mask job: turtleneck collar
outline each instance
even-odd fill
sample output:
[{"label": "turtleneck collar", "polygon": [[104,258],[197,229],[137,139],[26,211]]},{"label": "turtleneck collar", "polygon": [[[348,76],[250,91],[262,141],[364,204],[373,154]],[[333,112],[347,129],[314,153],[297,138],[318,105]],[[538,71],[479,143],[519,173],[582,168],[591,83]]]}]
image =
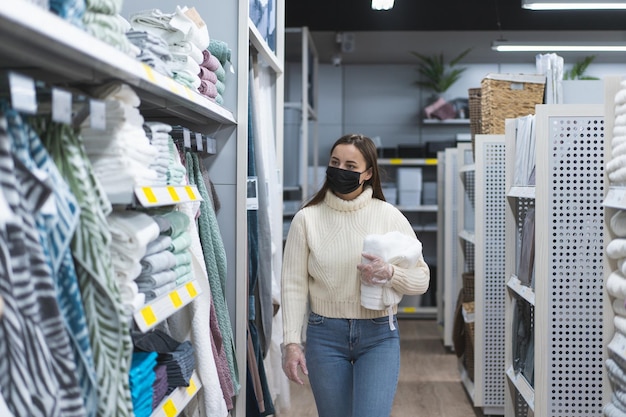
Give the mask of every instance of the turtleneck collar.
[{"label": "turtleneck collar", "polygon": [[351,200],[344,200],[335,195],[331,190],[328,190],[324,201],[329,207],[335,210],[340,211],[346,212],[351,211],[355,211],[360,209],[367,205],[372,199],[373,192],[372,188],[369,186],[367,186],[360,195],[355,198]]}]

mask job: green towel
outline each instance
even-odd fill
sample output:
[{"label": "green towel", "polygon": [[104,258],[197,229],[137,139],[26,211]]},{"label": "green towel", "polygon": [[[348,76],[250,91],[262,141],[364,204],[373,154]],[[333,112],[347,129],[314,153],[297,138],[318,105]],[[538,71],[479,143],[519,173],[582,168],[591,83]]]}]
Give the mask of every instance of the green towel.
[{"label": "green towel", "polygon": [[223,41],[217,40],[212,38],[208,48],[209,52],[217,58],[224,67],[227,62],[231,62],[231,56],[232,52],[227,43]]}]

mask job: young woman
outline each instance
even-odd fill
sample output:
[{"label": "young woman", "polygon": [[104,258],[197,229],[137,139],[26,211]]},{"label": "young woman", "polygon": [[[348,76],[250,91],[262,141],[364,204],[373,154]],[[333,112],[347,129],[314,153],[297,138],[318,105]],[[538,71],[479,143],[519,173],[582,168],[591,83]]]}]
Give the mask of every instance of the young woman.
[{"label": "young woman", "polygon": [[[293,218],[285,247],[282,276],[282,311],[284,324],[283,369],[290,380],[302,384],[299,370],[308,376],[320,417],[382,417],[390,415],[398,381],[400,361],[400,347],[397,326],[390,326],[386,310],[372,310],[362,307],[360,301],[360,284],[389,286],[400,294],[423,294],[428,288],[430,273],[422,255],[411,268],[403,268],[389,264],[379,257],[362,252],[365,235],[397,231],[417,240],[416,235],[406,217],[395,207],[385,202],[380,182],[376,148],[371,139],[356,133],[340,137],[332,147],[324,185],[312,199]],[[396,325],[397,306],[393,306],[393,321]],[[302,331],[307,320],[305,339]],[[368,259],[369,263],[362,263],[362,258]]]}]

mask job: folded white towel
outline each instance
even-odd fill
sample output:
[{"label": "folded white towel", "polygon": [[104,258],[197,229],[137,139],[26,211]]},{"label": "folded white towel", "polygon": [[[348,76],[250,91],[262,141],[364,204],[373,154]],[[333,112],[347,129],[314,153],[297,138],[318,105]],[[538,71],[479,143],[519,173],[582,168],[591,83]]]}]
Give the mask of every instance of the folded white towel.
[{"label": "folded white towel", "polygon": [[613,129],[613,136],[626,136],[626,126],[620,125],[615,125]]},{"label": "folded white towel", "polygon": [[624,142],[619,144],[615,146],[612,146],[611,153],[612,158],[614,158],[619,156],[626,155],[626,141]]},{"label": "folded white towel", "polygon": [[610,181],[613,185],[617,185],[626,183],[626,167],[624,167],[616,170],[612,172],[608,173],[608,176]]},{"label": "folded white towel", "polygon": [[[363,252],[381,257],[384,261],[401,268],[409,268],[417,263],[422,253],[422,244],[414,237],[410,237],[399,232],[394,231],[382,235],[378,234],[367,235],[364,240],[363,247]],[[390,328],[394,329],[392,318],[392,308],[402,300],[402,294],[397,293],[393,288],[386,286],[374,286],[361,284],[361,305],[366,308],[376,310],[382,310],[387,308],[389,312]],[[362,262],[368,262],[365,258]]]},{"label": "folded white towel", "polygon": [[621,272],[617,271],[613,271],[607,279],[606,286],[607,292],[612,296],[616,298],[626,298],[626,278]]},{"label": "folded white towel", "polygon": [[612,216],[611,216],[609,224],[612,232],[619,238],[626,238],[626,210],[619,210]]},{"label": "folded white towel", "polygon": [[619,316],[626,317],[626,299],[620,298],[615,298],[613,301],[612,305],[614,313]]},{"label": "folded white towel", "polygon": [[622,103],[624,104],[617,104],[614,111],[615,115],[617,115],[626,114],[626,103]]},{"label": "folded white towel", "polygon": [[615,104],[626,104],[626,82],[623,81],[619,84],[621,85],[621,89],[616,93],[615,98]]},{"label": "folded white towel", "polygon": [[626,238],[615,238],[608,243],[606,250],[609,258],[614,259],[626,258]]},{"label": "folded white towel", "polygon": [[618,146],[624,143],[626,143],[626,135],[622,135],[620,136],[613,136],[611,140],[611,146],[614,147]]},{"label": "folded white towel", "polygon": [[626,317],[625,317],[618,315],[614,316],[614,323],[616,330],[623,334],[626,334]]},{"label": "folded white towel", "polygon": [[614,126],[626,126],[626,114],[622,114],[620,115],[616,115],[614,122]]},{"label": "folded white towel", "polygon": [[155,273],[170,269],[176,266],[176,256],[168,250],[145,256],[141,261],[140,260],[142,267],[141,274]]},{"label": "folded white towel", "polygon": [[147,245],[158,237],[160,232],[158,225],[150,215],[140,212],[128,210],[122,211],[113,211],[107,218],[108,225],[113,239],[112,244],[118,247],[121,251],[130,252],[134,255],[138,254],[140,259],[144,256],[146,252]]}]

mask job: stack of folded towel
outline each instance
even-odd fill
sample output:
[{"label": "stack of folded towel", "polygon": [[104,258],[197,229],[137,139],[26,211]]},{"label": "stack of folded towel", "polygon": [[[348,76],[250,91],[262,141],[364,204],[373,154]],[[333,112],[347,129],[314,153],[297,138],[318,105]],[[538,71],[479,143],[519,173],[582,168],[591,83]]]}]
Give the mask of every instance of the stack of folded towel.
[{"label": "stack of folded towel", "polygon": [[169,67],[172,57],[167,44],[163,39],[148,32],[144,31],[131,30],[126,32],[126,36],[132,44],[136,46],[140,51],[137,57],[138,60],[153,68],[158,72],[169,77],[173,75]]},{"label": "stack of folded towel", "polygon": [[203,56],[202,51],[208,47],[210,42],[209,32],[206,25],[194,8],[181,7],[177,6],[175,13],[164,13],[158,9],[142,11],[131,16],[130,23],[133,29],[150,33],[163,39],[167,45],[172,57],[168,65],[173,75],[173,79],[196,91],[201,85],[199,74]]},{"label": "stack of folded towel", "polygon": [[609,179],[614,185],[621,185],[626,183],[626,82],[622,81],[621,88],[616,95],[615,102],[615,117],[612,135],[611,146],[611,158],[607,164],[606,169]]},{"label": "stack of folded towel", "polygon": [[168,185],[168,169],[171,158],[169,144],[170,133],[172,129],[172,126],[161,122],[147,122],[143,124],[145,132],[151,144],[155,149],[157,153],[149,167],[157,172],[157,183],[160,185]]},{"label": "stack of folded towel", "polygon": [[139,185],[143,186],[158,185],[156,171],[150,168],[158,151],[152,146],[143,128],[144,120],[138,109],[140,100],[136,93],[126,84],[116,82],[98,88],[92,93],[97,97],[104,100],[106,107],[106,130],[91,129],[89,119],[82,123],[81,130],[86,152],[93,166],[94,170],[104,189],[109,196],[127,193],[130,186]]},{"label": "stack of folded towel", "polygon": [[201,80],[201,84],[198,90],[200,93],[213,101],[217,101],[218,93],[217,84],[220,83],[223,92],[224,82],[218,80],[217,72],[221,72],[222,79],[225,79],[224,69],[217,58],[211,54],[209,50],[204,50],[203,53],[204,59],[200,66],[200,71],[199,75]]},{"label": "stack of folded towel", "polygon": [[140,262],[141,270],[136,280],[139,292],[145,295],[147,301],[155,299],[188,281],[192,278],[191,263],[191,256],[189,249],[191,242],[191,237],[188,231],[190,221],[188,216],[181,212],[173,211],[162,215],[154,216],[160,226],[159,236],[147,246],[146,254]]},{"label": "stack of folded towel", "polygon": [[149,352],[135,351],[132,356],[131,368],[129,374],[129,382],[134,415],[136,417],[147,417],[151,415],[153,408],[153,386],[156,380],[155,368],[157,365],[158,352]]},{"label": "stack of folded towel", "polygon": [[[217,79],[216,84],[217,94],[214,100],[219,104],[224,104],[223,96],[226,85],[226,73],[225,69],[227,65],[231,63],[231,50],[225,42],[219,40],[211,39],[207,51],[209,54],[207,64],[216,69],[211,69],[215,74]],[[213,57],[217,59],[217,63],[209,60]]]},{"label": "stack of folded towel", "polygon": [[93,36],[101,40],[132,57],[136,57],[139,53],[139,49],[131,43],[125,35],[129,28],[128,23],[124,18],[119,15],[122,5],[122,0],[85,0],[86,8],[83,15],[82,20],[85,30]]},{"label": "stack of folded towel", "polygon": [[49,0],[49,10],[70,23],[82,29],[84,26],[82,21],[86,6],[85,4],[85,0]]},{"label": "stack of folded towel", "polygon": [[158,352],[157,363],[160,365],[165,365],[166,369],[168,384],[168,391],[170,392],[175,388],[183,386],[189,386],[191,377],[196,365],[193,346],[190,341],[179,342],[164,332],[157,329],[155,331],[143,334],[137,333],[133,335],[134,346],[136,351],[153,352]]},{"label": "stack of folded towel", "polygon": [[154,370],[156,378],[153,384],[153,391],[152,408],[156,409],[159,404],[162,400],[167,394],[169,387],[167,377],[167,366],[163,364],[157,364]]}]

